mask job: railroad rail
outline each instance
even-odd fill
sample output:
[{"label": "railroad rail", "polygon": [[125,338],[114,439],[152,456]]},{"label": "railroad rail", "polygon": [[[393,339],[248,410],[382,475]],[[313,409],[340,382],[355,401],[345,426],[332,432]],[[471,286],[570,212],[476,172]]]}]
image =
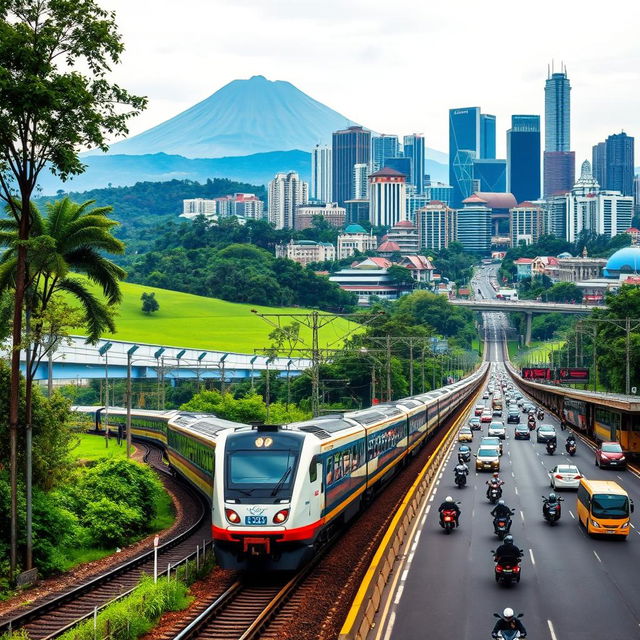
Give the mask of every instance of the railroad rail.
[{"label": "railroad rail", "polygon": [[[21,610],[20,614],[0,616],[0,633],[24,628],[32,640],[51,640],[83,620],[93,615],[95,611],[114,599],[130,591],[135,587],[143,573],[153,575],[154,559],[154,550],[142,552],[133,558],[66,590],[45,597],[34,604]],[[156,447],[147,443],[140,445],[147,449],[143,459],[162,474],[184,509],[184,516],[169,539],[158,546],[158,565],[164,567],[163,574],[194,551],[198,544],[201,548],[210,545],[209,507],[204,498],[200,496],[181,479],[173,477],[162,463],[162,451]]]}]

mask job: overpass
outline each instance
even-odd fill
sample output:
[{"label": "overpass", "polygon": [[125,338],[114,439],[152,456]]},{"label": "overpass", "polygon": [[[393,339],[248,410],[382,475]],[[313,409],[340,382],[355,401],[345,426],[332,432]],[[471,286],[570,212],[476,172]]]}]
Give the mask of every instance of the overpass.
[{"label": "overpass", "polygon": [[[118,379],[128,378],[128,368],[132,379],[160,379],[164,380],[216,378],[231,381],[250,379],[264,370],[284,372],[297,375],[312,365],[310,360],[298,358],[288,358],[220,351],[196,349],[112,340],[102,340],[96,345],[86,344],[84,337],[74,336],[59,346],[49,360],[44,359],[36,371],[35,380],[43,381],[48,379],[73,380],[99,379],[106,377]],[[24,374],[25,355],[23,350],[20,357]]]},{"label": "overpass", "polygon": [[455,299],[450,301],[451,304],[480,312],[500,312],[504,313],[523,312],[526,317],[526,324],[525,345],[529,345],[531,341],[531,329],[532,317],[534,313],[588,314],[595,309],[606,309],[605,305],[593,305],[541,302],[529,300],[513,301],[494,299],[472,300],[463,300]]}]

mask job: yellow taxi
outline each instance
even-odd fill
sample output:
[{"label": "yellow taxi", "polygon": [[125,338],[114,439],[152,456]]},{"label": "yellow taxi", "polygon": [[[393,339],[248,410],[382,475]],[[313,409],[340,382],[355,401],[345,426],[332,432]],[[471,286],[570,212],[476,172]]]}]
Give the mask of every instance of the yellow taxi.
[{"label": "yellow taxi", "polygon": [[458,437],[458,442],[473,442],[473,433],[470,427],[462,427],[459,432]]}]

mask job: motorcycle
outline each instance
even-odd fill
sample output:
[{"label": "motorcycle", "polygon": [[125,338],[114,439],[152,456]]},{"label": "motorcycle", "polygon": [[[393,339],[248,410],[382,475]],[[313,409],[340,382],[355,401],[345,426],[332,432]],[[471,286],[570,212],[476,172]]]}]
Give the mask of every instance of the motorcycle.
[{"label": "motorcycle", "polygon": [[502,491],[501,486],[497,485],[491,484],[488,489],[487,495],[489,500],[491,504],[496,504],[502,495]]},{"label": "motorcycle", "polygon": [[494,532],[500,540],[503,540],[505,536],[509,533],[512,523],[511,518],[506,516],[499,516],[494,519]]},{"label": "motorcycle", "polygon": [[534,416],[530,416],[528,420],[528,427],[530,431],[532,431],[536,429],[536,423],[535,418],[532,417]]},{"label": "motorcycle", "polygon": [[546,443],[546,447],[547,453],[552,456],[555,452],[557,447],[556,443],[550,440]]},{"label": "motorcycle", "polygon": [[549,522],[550,526],[554,526],[560,519],[561,515],[561,507],[560,502],[563,501],[563,498],[557,498],[555,502],[550,502],[548,498],[542,495],[543,503],[543,516],[546,521]]},{"label": "motorcycle", "polygon": [[539,420],[543,420],[544,418],[544,411],[542,410],[538,410],[537,415],[537,419]]},{"label": "motorcycle", "polygon": [[494,576],[497,583],[509,586],[514,582],[518,583],[520,582],[521,572],[520,561],[495,561],[495,551],[490,551],[494,556],[495,565]]},{"label": "motorcycle", "polygon": [[565,448],[567,452],[570,456],[574,456],[577,450],[577,446],[575,442],[576,441],[570,441],[566,443]]},{"label": "motorcycle", "polygon": [[462,488],[466,485],[467,475],[466,473],[456,471],[455,474],[455,484],[456,484],[458,488]]},{"label": "motorcycle", "polygon": [[443,527],[446,534],[450,534],[452,530],[456,527],[456,512],[452,509],[446,509],[441,512],[440,517],[440,523],[441,527]]},{"label": "motorcycle", "polygon": [[[503,640],[515,640],[522,637],[520,631],[516,629],[512,630],[502,630],[498,631],[495,637],[500,638]],[[497,613],[494,613],[494,617],[505,620],[503,616]],[[517,618],[523,617],[523,613],[517,614]]]}]

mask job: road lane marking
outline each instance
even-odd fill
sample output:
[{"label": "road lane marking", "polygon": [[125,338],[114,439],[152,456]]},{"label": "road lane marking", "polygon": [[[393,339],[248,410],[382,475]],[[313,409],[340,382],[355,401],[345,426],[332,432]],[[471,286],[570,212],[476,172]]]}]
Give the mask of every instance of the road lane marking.
[{"label": "road lane marking", "polygon": [[396,596],[394,600],[394,604],[398,605],[402,596],[402,595],[404,588],[404,584],[401,584],[398,589]]},{"label": "road lane marking", "polygon": [[426,518],[430,510],[431,506],[432,505],[426,505],[424,512]]},{"label": "road lane marking", "polygon": [[530,557],[533,565],[535,565],[535,560],[533,552],[531,548],[529,550]]},{"label": "road lane marking", "polygon": [[593,552],[597,560],[601,563],[602,563],[602,561],[595,550],[593,550]]},{"label": "road lane marking", "polygon": [[554,628],[552,623],[551,620],[547,620],[547,625],[548,623],[549,630],[552,640],[557,640],[557,636],[556,636]]},{"label": "road lane marking", "polygon": [[389,617],[389,621],[388,624],[384,638],[384,640],[390,640],[394,625],[395,621],[396,615],[395,611],[392,611]]},{"label": "road lane marking", "polygon": [[520,516],[523,522],[524,522],[525,518],[524,519],[524,514],[522,510],[520,510]]},{"label": "road lane marking", "polygon": [[516,486],[514,489],[516,495],[520,495],[518,493],[518,489]]},{"label": "road lane marking", "polygon": [[572,518],[575,519],[575,517],[571,510],[569,510],[569,513]]}]

